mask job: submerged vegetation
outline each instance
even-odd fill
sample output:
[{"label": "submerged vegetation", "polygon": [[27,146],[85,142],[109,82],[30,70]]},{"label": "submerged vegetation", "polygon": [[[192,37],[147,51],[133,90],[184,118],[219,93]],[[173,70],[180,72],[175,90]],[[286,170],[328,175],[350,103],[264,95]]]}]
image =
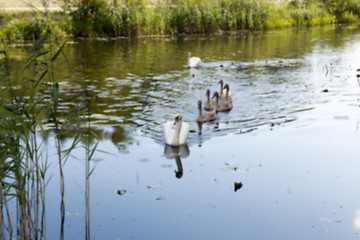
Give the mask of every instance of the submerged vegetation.
[{"label": "submerged vegetation", "polygon": [[[251,30],[261,30],[285,27],[294,27],[341,23],[358,23],[360,18],[360,2],[355,0],[296,0],[283,2],[258,0],[212,0],[208,1],[198,0],[172,0],[160,2],[145,2],[141,0],[112,1],[102,0],[80,0],[76,1],[64,0],[63,11],[48,13],[48,25],[53,37],[125,37],[141,35],[165,35],[203,33],[220,33],[226,31]],[[3,40],[28,40],[37,39],[43,31],[44,19],[37,13],[30,12],[20,17],[20,14],[3,12],[0,16],[1,29],[0,33]]]}]

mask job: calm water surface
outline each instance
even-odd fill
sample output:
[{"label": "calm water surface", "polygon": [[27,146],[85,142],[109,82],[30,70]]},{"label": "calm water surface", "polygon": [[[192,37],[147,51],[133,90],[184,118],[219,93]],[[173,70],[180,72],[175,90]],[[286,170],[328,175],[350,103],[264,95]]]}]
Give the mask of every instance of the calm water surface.
[{"label": "calm water surface", "polygon": [[[359,131],[360,111],[360,89],[356,71],[360,66],[360,30],[355,27],[342,27],[276,31],[242,34],[234,36],[205,36],[153,39],[101,41],[80,41],[66,45],[65,58],[58,60],[57,71],[61,80],[61,108],[67,111],[77,100],[77,95],[82,86],[73,80],[85,76],[90,95],[91,123],[101,140],[91,166],[96,168],[90,178],[90,234],[93,239],[360,239],[360,194],[357,185],[360,181],[360,135]],[[65,165],[65,239],[82,239],[85,235],[85,189],[84,150],[77,148]],[[206,101],[205,90],[218,91],[220,78],[229,84],[234,100],[234,109],[228,113],[219,113],[216,122],[203,124],[201,130],[196,122],[198,100]],[[54,160],[49,171],[52,178],[46,192],[48,240],[60,237],[60,195],[58,169],[55,156],[50,154]],[[175,158],[165,148],[162,125],[173,118],[180,111],[191,128],[187,149],[181,149],[181,157]],[[188,50],[205,62],[199,70],[186,69]],[[241,182],[242,187],[235,192],[234,185]],[[22,48],[12,49],[21,53]],[[48,149],[54,148],[49,142]]]}]

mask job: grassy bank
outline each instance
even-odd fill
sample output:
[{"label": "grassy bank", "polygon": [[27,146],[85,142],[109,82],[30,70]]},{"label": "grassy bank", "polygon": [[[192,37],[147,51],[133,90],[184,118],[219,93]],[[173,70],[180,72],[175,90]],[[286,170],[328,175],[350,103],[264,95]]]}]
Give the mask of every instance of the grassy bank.
[{"label": "grassy bank", "polygon": [[[297,0],[279,3],[273,1],[255,0],[211,0],[207,1],[201,0],[188,0],[184,1],[172,0],[154,3],[146,3],[141,0],[114,1],[110,4],[104,0],[82,0],[75,3],[64,1],[67,5],[62,12],[45,12],[13,13],[3,12],[0,16],[1,31],[0,29],[1,38],[5,40],[27,40],[36,39],[45,28],[43,24],[49,24],[53,37],[111,37],[147,35],[164,35],[206,33],[217,33],[227,31],[250,30],[260,30],[287,27],[294,27],[341,23],[358,23],[360,18],[360,2],[355,0]],[[44,22],[44,15],[49,20]]]}]

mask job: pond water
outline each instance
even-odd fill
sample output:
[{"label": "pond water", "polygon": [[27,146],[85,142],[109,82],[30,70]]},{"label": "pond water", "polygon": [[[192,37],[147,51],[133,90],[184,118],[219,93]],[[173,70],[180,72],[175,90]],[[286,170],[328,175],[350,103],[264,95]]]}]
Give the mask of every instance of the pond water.
[{"label": "pond water", "polygon": [[[360,90],[357,70],[360,66],[360,28],[351,27],[328,27],[296,30],[292,29],[262,33],[240,33],[234,36],[184,36],[176,38],[96,41],[80,41],[68,44],[64,49],[64,57],[58,60],[56,69],[61,79],[61,109],[67,111],[83,86],[71,80],[85,75],[90,97],[91,125],[101,141],[90,165],[94,170],[90,176],[90,239],[356,239],[360,237],[360,193],[356,186],[360,179],[360,131]],[[65,191],[65,208],[64,239],[85,239],[85,177],[84,150],[78,147],[64,165]],[[200,129],[196,121],[198,100],[206,101],[205,90],[218,91],[220,79],[229,84],[234,101],[234,108],[229,113],[219,113],[216,121],[202,125]],[[46,190],[47,239],[56,239],[61,235],[60,198],[58,166],[55,154],[49,154],[50,168],[47,174],[52,177]],[[165,147],[163,124],[173,119],[177,112],[182,112],[185,121],[191,125],[188,146],[180,149],[181,157],[173,157]],[[188,51],[203,60],[201,69],[186,69]],[[25,49],[17,47],[12,50],[19,53]],[[53,149],[52,141],[48,141],[47,149]],[[71,142],[70,136],[63,144]]]}]

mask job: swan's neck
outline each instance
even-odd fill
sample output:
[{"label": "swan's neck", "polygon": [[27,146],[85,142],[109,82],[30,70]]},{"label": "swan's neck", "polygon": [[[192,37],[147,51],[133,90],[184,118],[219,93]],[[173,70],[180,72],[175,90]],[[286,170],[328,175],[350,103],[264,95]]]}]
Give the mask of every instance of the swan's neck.
[{"label": "swan's neck", "polygon": [[175,144],[179,144],[180,142],[180,138],[179,140],[181,128],[182,122],[182,120],[179,120],[176,125],[176,127],[173,141],[174,143]]},{"label": "swan's neck", "polygon": [[210,94],[207,94],[207,102],[210,103]]},{"label": "swan's neck", "polygon": [[202,114],[202,109],[200,105],[199,107],[199,116],[203,115]]},{"label": "swan's neck", "polygon": [[220,83],[220,97],[222,95],[223,87],[223,83]]}]

